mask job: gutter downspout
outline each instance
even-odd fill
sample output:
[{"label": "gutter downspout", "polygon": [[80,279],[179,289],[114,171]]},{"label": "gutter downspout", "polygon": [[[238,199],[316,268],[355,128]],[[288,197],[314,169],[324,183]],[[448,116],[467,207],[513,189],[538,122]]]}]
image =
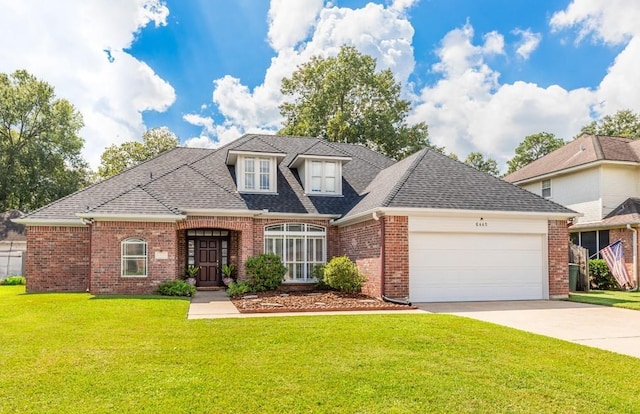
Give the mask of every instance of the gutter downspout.
[{"label": "gutter downspout", "polygon": [[636,229],[627,224],[626,228],[633,232],[633,239],[632,237],[633,243],[633,273],[635,284],[635,292],[639,291],[640,285],[639,287],[638,262],[638,233]]},{"label": "gutter downspout", "polygon": [[377,211],[375,211],[371,214],[373,219],[380,222],[381,235],[380,250],[380,284],[381,298],[386,302],[398,304],[412,306],[411,302],[399,299],[390,298],[384,295],[385,289],[385,221],[383,220],[380,221],[380,217],[377,215]]}]

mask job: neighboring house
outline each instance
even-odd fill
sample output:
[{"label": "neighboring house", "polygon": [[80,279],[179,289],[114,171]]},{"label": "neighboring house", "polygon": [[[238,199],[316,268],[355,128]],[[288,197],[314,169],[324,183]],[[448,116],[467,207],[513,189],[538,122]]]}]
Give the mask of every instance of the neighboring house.
[{"label": "neighboring house", "polygon": [[634,272],[634,279],[637,280],[637,265],[633,267],[634,257],[636,262],[638,249],[636,232],[640,222],[640,142],[618,137],[583,135],[555,151],[535,161],[503,179],[543,197],[565,206],[582,214],[569,229],[571,239],[574,243],[588,248],[590,256],[598,257],[598,251],[613,242],[622,239],[628,268]]},{"label": "neighboring house", "polygon": [[11,210],[0,214],[0,280],[13,275],[23,275],[24,269],[26,246],[26,230],[25,226],[17,223],[13,223],[11,219],[16,219],[22,216],[21,212],[17,210]]},{"label": "neighboring house", "polygon": [[248,134],[217,150],[177,148],[29,214],[18,221],[28,226],[27,291],[89,291],[95,294],[152,293],[162,281],[180,278],[189,264],[199,266],[198,287],[221,285],[220,266],[226,263],[236,264],[239,278],[245,277],[244,265],[249,257],[271,251],[281,256],[288,270],[285,284],[313,283],[311,268],[337,255],[348,255],[368,278],[363,290],[370,295],[424,301],[542,299],[568,295],[567,221],[577,213],[426,148],[397,163],[361,145],[328,142],[319,139]]}]

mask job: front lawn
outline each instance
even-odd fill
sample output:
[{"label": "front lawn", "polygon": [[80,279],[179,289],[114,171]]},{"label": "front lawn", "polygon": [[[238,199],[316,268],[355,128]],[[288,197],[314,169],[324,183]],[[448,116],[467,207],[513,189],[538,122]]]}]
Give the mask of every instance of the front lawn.
[{"label": "front lawn", "polygon": [[24,286],[0,287],[0,412],[41,413],[100,412],[199,413],[219,412],[240,413],[337,412],[356,413],[479,412],[636,412],[638,405],[636,376],[640,369],[640,359],[629,357],[459,317],[433,314],[392,315],[312,316],[207,320],[186,320],[188,300],[153,297],[94,297],[88,294],[23,294]]},{"label": "front lawn", "polygon": [[636,310],[640,310],[640,292],[610,291],[601,291],[593,290],[588,293],[584,292],[579,292],[571,293],[569,297],[571,301],[624,308]]}]

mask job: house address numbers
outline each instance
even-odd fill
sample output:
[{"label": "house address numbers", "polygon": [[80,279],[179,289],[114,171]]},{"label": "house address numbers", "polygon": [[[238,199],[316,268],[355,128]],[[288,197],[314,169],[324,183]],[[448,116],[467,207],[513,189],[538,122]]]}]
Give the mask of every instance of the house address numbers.
[{"label": "house address numbers", "polygon": [[474,226],[479,227],[488,227],[488,222],[482,218],[474,224],[476,225]]}]

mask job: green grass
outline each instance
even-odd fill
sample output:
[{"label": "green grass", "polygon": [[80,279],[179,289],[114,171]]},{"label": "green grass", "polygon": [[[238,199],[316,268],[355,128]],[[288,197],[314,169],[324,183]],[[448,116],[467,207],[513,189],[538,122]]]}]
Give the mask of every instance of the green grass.
[{"label": "green grass", "polygon": [[599,291],[593,290],[588,293],[584,292],[570,294],[569,300],[576,302],[586,303],[609,306],[631,309],[636,310],[640,310],[640,292],[608,291]]},{"label": "green grass", "polygon": [[206,320],[186,320],[189,300],[157,297],[93,297],[88,294],[25,294],[22,286],[4,286],[0,288],[0,412],[41,413],[105,413],[110,412],[189,413],[304,413],[531,412],[604,412],[639,412],[636,376],[640,369],[640,359],[633,358],[464,318],[434,314],[315,316]]}]

